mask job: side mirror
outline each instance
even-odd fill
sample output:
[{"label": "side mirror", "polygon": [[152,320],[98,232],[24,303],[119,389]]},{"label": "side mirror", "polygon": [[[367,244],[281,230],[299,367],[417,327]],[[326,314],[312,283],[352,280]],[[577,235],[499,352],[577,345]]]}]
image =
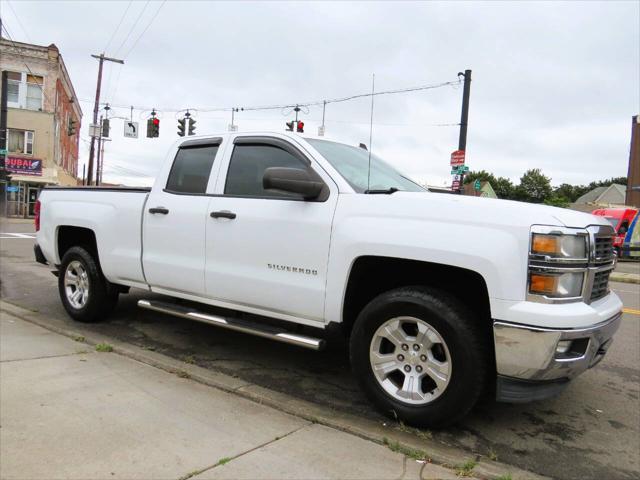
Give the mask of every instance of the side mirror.
[{"label": "side mirror", "polygon": [[295,168],[272,167],[265,170],[263,178],[263,188],[269,190],[277,190],[291,193],[300,194],[306,200],[312,200],[318,198],[323,190],[324,184],[313,171]]}]

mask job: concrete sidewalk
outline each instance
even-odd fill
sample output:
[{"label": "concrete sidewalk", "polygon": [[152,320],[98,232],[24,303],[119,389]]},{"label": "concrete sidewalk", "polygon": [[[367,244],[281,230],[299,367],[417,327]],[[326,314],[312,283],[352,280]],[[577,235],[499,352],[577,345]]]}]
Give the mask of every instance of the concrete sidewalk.
[{"label": "concrete sidewalk", "polygon": [[3,311],[0,316],[0,478],[56,479],[65,478],[88,479],[147,479],[296,478],[394,478],[457,478],[455,471],[431,464],[418,462],[377,443],[296,417],[240,397],[167,372],[114,353],[99,353],[88,346],[25,321]]}]

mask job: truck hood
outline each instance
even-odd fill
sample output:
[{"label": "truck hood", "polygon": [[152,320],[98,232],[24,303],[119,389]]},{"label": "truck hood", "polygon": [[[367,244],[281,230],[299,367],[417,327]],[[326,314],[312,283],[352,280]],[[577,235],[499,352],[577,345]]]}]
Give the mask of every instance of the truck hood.
[{"label": "truck hood", "polygon": [[424,218],[462,222],[473,224],[497,225],[530,227],[535,224],[582,228],[592,225],[609,225],[608,221],[602,217],[558,207],[514,201],[460,195],[444,194],[431,192],[427,193],[413,192],[397,192],[390,195],[376,195],[376,202],[384,203],[383,211],[390,215],[414,217],[419,216]]}]

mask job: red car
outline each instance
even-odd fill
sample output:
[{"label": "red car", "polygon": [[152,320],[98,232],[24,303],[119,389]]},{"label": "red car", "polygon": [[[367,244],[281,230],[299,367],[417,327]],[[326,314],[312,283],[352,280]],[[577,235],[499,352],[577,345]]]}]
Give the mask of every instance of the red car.
[{"label": "red car", "polygon": [[619,257],[624,240],[625,235],[638,210],[631,208],[604,208],[602,209],[597,209],[592,211],[592,214],[605,217],[609,221],[616,231],[616,236],[614,240],[614,247]]}]

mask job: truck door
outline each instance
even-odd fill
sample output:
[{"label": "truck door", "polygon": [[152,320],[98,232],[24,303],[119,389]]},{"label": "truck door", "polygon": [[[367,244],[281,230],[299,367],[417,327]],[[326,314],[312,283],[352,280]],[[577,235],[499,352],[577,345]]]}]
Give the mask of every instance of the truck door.
[{"label": "truck door", "polygon": [[143,266],[146,280],[153,291],[170,294],[175,292],[197,296],[204,296],[205,238],[205,228],[208,215],[208,203],[207,188],[209,183],[213,186],[215,182],[214,163],[222,139],[188,140],[179,148],[168,173],[159,177],[167,179],[165,184],[155,185],[147,201],[143,215]]},{"label": "truck door", "polygon": [[[206,293],[208,297],[244,311],[269,312],[278,317],[292,316],[320,322],[324,316],[324,299],[332,219],[337,203],[337,188],[329,176],[299,149],[287,141],[273,137],[240,137],[235,138],[234,145],[229,145],[216,190],[217,194],[210,199],[206,231]],[[265,169],[270,167],[284,167],[314,170],[326,184],[329,193],[322,200],[306,201],[297,195],[265,190],[262,182]]]}]

